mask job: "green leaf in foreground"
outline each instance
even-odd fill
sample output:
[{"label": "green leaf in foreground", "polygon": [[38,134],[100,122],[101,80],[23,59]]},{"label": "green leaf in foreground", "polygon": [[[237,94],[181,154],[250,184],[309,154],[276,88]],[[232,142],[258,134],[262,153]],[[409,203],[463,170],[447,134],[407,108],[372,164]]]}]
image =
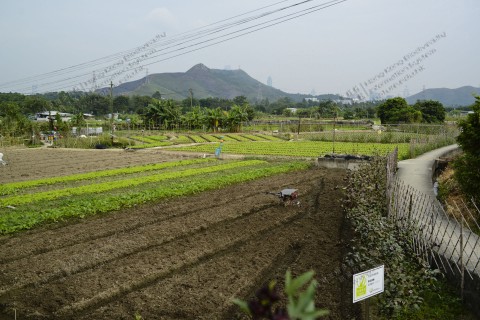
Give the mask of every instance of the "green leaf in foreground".
[{"label": "green leaf in foreground", "polygon": [[[324,310],[316,309],[315,304],[315,294],[317,283],[313,278],[314,272],[310,271],[303,274],[296,278],[292,278],[290,271],[288,270],[285,277],[285,293],[288,299],[286,309],[278,306],[280,298],[276,290],[275,282],[271,282],[258,290],[254,298],[248,301],[234,299],[233,302],[240,307],[242,311],[249,315],[254,319],[267,319],[314,320],[318,318],[329,314],[328,310]],[[307,286],[305,290],[301,291],[304,286]]]}]

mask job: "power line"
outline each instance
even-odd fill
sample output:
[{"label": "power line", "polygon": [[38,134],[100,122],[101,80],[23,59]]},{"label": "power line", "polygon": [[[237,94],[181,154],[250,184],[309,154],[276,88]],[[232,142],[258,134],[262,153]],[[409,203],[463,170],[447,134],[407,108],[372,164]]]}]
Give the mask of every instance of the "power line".
[{"label": "power line", "polygon": [[[135,74],[146,66],[168,60],[247,35],[312,13],[339,4],[349,0],[339,0],[329,1],[290,13],[287,11],[310,2],[314,0],[306,0],[278,8],[231,22],[232,19],[286,2],[282,1],[257,9],[199,28],[178,35],[170,39],[156,42],[151,45],[150,54],[137,55],[143,51],[139,47],[81,64],[44,74],[18,80],[14,83],[25,86],[22,90],[29,90],[31,86],[31,81],[46,80],[57,76],[87,69],[123,57],[126,61],[135,61],[124,68],[114,73],[102,72],[102,69],[97,69],[95,80],[107,79],[103,82],[112,81],[113,77],[125,74],[133,70]],[[93,82],[89,78],[92,72],[88,71],[63,78],[45,82],[40,85],[44,87],[48,87],[50,91],[71,87],[82,83],[81,79],[87,78],[85,82]],[[283,12],[284,15],[225,33],[225,31]],[[147,63],[143,62],[161,57],[163,58]],[[0,88],[12,83],[0,84]],[[124,58],[128,55],[130,59]],[[131,54],[138,51],[138,54]],[[162,47],[158,50],[154,48]]]},{"label": "power line", "polygon": [[[346,1],[348,0],[334,0],[289,14],[264,22],[238,30],[226,34],[222,34],[218,36],[168,51],[161,54],[145,58],[141,60],[142,62],[148,60],[174,53],[174,55],[147,63],[134,67],[126,69],[125,72],[133,70],[157,63],[165,61],[215,45],[255,32],[302,16],[315,12]],[[164,51],[188,42],[190,41],[178,43],[173,46],[164,48],[159,51]],[[208,44],[204,44],[231,35],[239,33],[238,35],[229,37],[225,39]],[[108,79],[108,75],[103,77]],[[248,31],[248,30],[253,28],[255,29]],[[200,37],[194,40],[201,38]],[[71,78],[66,79],[70,80]]]},{"label": "power line", "polygon": [[[20,84],[37,80],[43,80],[60,75],[65,74],[93,66],[101,65],[109,62],[110,61],[114,61],[121,57],[128,55],[134,52],[142,50],[143,46],[138,46],[138,47],[120,52],[79,64],[45,73],[16,80],[3,83],[0,84],[0,88],[10,85]],[[290,0],[284,0],[275,3],[228,18],[211,24],[188,31],[179,34],[172,39],[159,44],[168,44],[173,43],[176,41],[202,34],[202,29],[206,29],[219,24],[233,19],[239,17],[285,2]],[[69,81],[70,78],[64,79]],[[220,27],[226,26],[224,25]]]}]

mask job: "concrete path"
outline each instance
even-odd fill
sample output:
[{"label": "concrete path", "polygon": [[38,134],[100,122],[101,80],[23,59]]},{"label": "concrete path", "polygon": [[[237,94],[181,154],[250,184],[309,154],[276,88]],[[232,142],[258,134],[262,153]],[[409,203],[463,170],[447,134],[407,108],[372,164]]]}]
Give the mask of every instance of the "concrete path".
[{"label": "concrete path", "polygon": [[435,197],[432,178],[433,174],[433,165],[436,159],[445,155],[452,151],[458,149],[458,145],[455,144],[430,151],[416,158],[400,161],[398,163],[397,178],[410,185],[417,190],[431,197]]},{"label": "concrete path", "polygon": [[[433,208],[430,210],[419,212],[416,219],[418,223],[428,221],[428,227],[424,229],[425,239],[434,244],[438,253],[458,263],[460,260],[460,235],[463,233],[464,248],[463,253],[463,259],[466,269],[480,276],[480,240],[478,236],[466,228],[462,229],[458,223],[453,219],[447,217],[442,210]],[[432,199],[434,207],[441,208],[441,204],[436,199],[434,192],[432,176],[433,176],[433,166],[436,159],[446,155],[450,152],[458,149],[458,145],[451,145],[428,152],[416,158],[398,162],[397,178]],[[429,215],[428,219],[424,216]]]}]

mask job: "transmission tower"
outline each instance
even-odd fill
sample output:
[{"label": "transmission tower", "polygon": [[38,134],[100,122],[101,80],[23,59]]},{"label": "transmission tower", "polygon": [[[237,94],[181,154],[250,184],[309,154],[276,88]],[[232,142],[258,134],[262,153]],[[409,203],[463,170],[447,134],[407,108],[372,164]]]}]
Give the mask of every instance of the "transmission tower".
[{"label": "transmission tower", "polygon": [[96,75],[94,70],[93,72],[92,79],[92,83],[91,92],[95,92],[96,88],[97,88],[96,81]]},{"label": "transmission tower", "polygon": [[257,101],[259,102],[263,99],[262,88],[260,83],[258,83],[257,97]]}]

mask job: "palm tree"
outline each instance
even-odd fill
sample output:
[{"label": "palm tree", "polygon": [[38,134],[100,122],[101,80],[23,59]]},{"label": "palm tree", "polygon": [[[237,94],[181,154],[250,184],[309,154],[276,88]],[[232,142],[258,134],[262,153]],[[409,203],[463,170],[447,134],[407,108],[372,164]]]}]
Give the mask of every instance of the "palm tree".
[{"label": "palm tree", "polygon": [[209,129],[212,129],[213,132],[218,132],[220,126],[225,117],[223,110],[219,107],[218,107],[214,109],[206,109],[206,114],[208,121],[209,125]]},{"label": "palm tree", "polygon": [[191,111],[187,112],[183,118],[185,124],[189,126],[189,128],[194,129],[200,129],[205,123],[206,117],[205,112],[204,108],[203,110],[200,106],[194,106]]},{"label": "palm tree", "polygon": [[247,111],[247,107],[243,106],[233,105],[229,112],[228,113],[227,121],[229,125],[230,130],[234,132],[240,132],[241,128],[242,122],[246,121],[249,119],[249,115]]},{"label": "palm tree", "polygon": [[147,110],[144,116],[146,122],[153,122],[154,126],[162,127],[162,126],[166,129],[175,125],[180,122],[180,110],[173,100],[157,100],[147,106]]}]

